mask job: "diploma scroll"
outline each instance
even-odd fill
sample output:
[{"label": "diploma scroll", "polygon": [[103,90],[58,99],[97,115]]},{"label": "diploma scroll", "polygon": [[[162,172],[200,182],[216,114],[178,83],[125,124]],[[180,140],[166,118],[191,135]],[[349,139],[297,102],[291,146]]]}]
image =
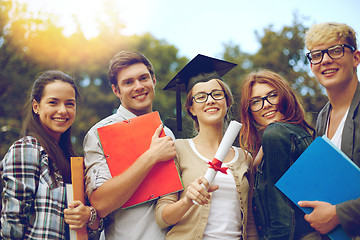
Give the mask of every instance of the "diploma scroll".
[{"label": "diploma scroll", "polygon": [[[207,170],[204,176],[206,178],[210,185],[212,184],[217,172],[219,171],[224,172],[225,168],[221,168],[221,165],[229,151],[239,132],[241,128],[242,124],[234,120],[232,121],[231,121],[225,133],[216,153],[212,162],[208,164],[211,166],[207,169]],[[198,203],[194,201],[193,201],[196,205]],[[203,187],[205,188],[204,184]]]}]

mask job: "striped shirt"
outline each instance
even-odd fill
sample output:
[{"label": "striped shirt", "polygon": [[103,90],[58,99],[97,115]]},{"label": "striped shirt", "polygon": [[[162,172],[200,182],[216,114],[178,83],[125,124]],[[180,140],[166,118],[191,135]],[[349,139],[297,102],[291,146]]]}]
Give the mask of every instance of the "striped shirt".
[{"label": "striped shirt", "polygon": [[1,178],[3,186],[2,199],[1,222],[1,236],[6,239],[65,239],[66,233],[63,211],[66,207],[66,194],[64,183],[60,174],[55,171],[55,177],[58,184],[56,185],[50,175],[48,157],[43,148],[35,138],[30,136],[26,136],[13,144],[5,156],[0,165]]}]

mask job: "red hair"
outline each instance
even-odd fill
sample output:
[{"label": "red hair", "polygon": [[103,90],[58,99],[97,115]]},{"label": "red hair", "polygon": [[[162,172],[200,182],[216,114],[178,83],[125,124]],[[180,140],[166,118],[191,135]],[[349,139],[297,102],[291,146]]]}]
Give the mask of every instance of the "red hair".
[{"label": "red hair", "polygon": [[280,121],[299,125],[306,131],[310,133],[311,131],[314,139],[315,131],[305,120],[305,112],[301,104],[285,78],[278,74],[270,70],[262,69],[263,70],[256,71],[249,74],[244,78],[241,90],[241,97],[240,112],[242,127],[240,131],[239,140],[240,146],[250,152],[254,156],[256,155],[260,147],[261,141],[261,137],[258,130],[264,130],[264,128],[259,128],[254,119],[249,107],[252,89],[255,83],[263,83],[268,84],[276,89],[278,94],[279,100],[277,107],[283,117]]}]

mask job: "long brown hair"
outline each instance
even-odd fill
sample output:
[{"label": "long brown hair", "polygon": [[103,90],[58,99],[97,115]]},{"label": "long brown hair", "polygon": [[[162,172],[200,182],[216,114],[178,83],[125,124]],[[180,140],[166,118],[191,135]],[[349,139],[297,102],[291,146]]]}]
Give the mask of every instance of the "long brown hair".
[{"label": "long brown hair", "polygon": [[252,89],[255,83],[263,83],[268,84],[276,89],[278,94],[279,100],[277,107],[283,117],[280,121],[298,125],[311,134],[314,139],[315,135],[315,131],[313,127],[309,125],[305,119],[305,112],[301,104],[285,78],[278,74],[270,70],[262,69],[263,70],[256,71],[249,74],[244,78],[241,90],[241,103],[240,107],[241,121],[243,125],[240,131],[239,140],[240,146],[244,148],[255,156],[260,148],[261,140],[261,136],[258,132],[262,130],[259,126],[257,126],[249,107]]},{"label": "long brown hair", "polygon": [[33,100],[40,102],[42,98],[45,87],[56,80],[59,80],[70,84],[75,89],[76,100],[79,100],[79,93],[74,80],[68,75],[60,71],[51,70],[39,74],[33,84],[29,99],[25,106],[27,114],[23,125],[22,136],[32,136],[37,139],[48,155],[50,172],[51,177],[56,185],[57,184],[55,176],[56,167],[58,171],[59,171],[63,178],[64,182],[70,183],[71,181],[70,156],[75,156],[71,141],[71,127],[61,134],[59,144],[47,133],[41,123],[38,115],[33,111],[32,104]]}]

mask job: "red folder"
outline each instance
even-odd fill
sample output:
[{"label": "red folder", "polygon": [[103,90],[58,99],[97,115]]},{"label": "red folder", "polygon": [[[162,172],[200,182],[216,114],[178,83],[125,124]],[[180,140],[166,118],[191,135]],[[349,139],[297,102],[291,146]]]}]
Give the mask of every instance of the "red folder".
[{"label": "red folder", "polygon": [[[162,124],[158,111],[147,114],[117,123],[98,128],[98,133],[110,171],[113,177],[122,173],[132,165],[132,163],[150,147],[152,137],[157,129]],[[157,198],[161,196],[182,190],[183,188],[174,160],[170,160],[165,162],[157,163],[148,174],[129,200],[121,208],[126,208],[140,204]],[[160,136],[165,136],[164,130]]]}]

